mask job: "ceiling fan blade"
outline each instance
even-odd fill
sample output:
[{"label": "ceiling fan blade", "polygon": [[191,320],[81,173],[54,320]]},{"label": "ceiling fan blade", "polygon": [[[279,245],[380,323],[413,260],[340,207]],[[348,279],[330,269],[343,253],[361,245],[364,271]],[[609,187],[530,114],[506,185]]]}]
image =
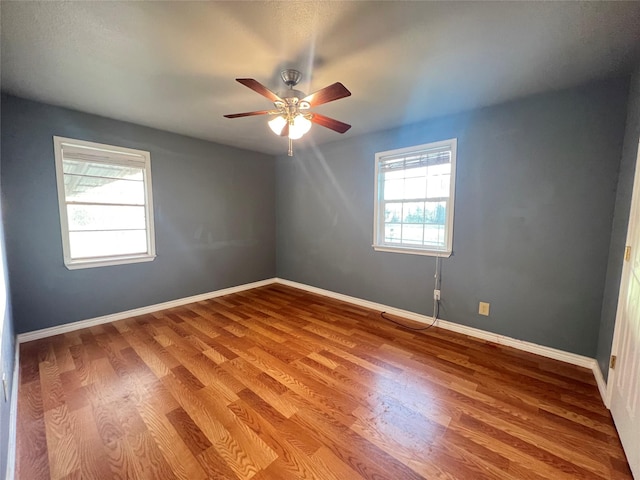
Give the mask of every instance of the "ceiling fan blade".
[{"label": "ceiling fan blade", "polygon": [[256,92],[274,102],[278,101],[282,102],[282,99],[255,79],[245,78],[239,78],[235,80]]},{"label": "ceiling fan blade", "polygon": [[268,110],[263,110],[261,111],[256,111],[240,113],[223,115],[225,116],[223,117],[230,118],[235,118],[251,116],[270,114],[272,112]]},{"label": "ceiling fan blade", "polygon": [[326,116],[315,113],[310,118],[311,122],[312,122],[335,131],[342,134],[349,130],[351,127],[351,125],[342,122]]},{"label": "ceiling fan blade", "polygon": [[336,100],[350,96],[351,92],[340,82],[337,82],[313,93],[301,100],[309,103],[311,107],[317,106],[323,104]]}]

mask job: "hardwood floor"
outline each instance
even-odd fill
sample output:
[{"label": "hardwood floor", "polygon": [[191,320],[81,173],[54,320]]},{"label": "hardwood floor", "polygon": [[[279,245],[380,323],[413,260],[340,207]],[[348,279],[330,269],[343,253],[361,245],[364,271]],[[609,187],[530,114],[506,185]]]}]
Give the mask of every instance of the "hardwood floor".
[{"label": "hardwood floor", "polygon": [[380,313],[280,285],[269,286],[35,341],[21,345],[17,451],[17,479],[57,479],[301,479],[342,480],[377,479],[628,479],[632,478],[608,411],[603,406],[591,371],[435,328],[422,332],[406,331],[380,318]]}]

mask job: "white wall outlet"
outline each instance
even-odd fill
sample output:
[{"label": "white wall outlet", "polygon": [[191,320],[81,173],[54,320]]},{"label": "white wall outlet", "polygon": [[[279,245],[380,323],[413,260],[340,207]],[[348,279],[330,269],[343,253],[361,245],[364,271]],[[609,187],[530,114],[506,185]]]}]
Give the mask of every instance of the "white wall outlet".
[{"label": "white wall outlet", "polygon": [[478,312],[480,315],[489,316],[490,308],[490,303],[483,302],[479,302],[479,308]]},{"label": "white wall outlet", "polygon": [[439,289],[435,289],[434,292],[434,300],[438,300],[439,301],[441,297],[441,291]]}]

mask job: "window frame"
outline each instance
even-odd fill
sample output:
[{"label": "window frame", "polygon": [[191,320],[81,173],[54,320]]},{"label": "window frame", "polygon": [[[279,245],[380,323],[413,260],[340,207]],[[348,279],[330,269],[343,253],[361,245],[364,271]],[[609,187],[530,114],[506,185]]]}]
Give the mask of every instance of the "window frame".
[{"label": "window frame", "polygon": [[[444,257],[452,256],[453,242],[453,229],[454,219],[457,149],[457,137],[446,140],[375,153],[374,207],[373,242],[372,248],[377,251]],[[450,181],[445,224],[445,248],[441,249],[404,244],[392,244],[384,242],[384,208],[381,208],[383,203],[381,197],[382,193],[380,165],[383,158],[397,156],[405,156],[409,154],[429,150],[441,149],[448,146],[451,152],[451,164]],[[401,199],[402,202],[411,199]]]},{"label": "window frame", "polygon": [[[145,151],[57,136],[53,136],[56,174],[64,264],[69,270],[119,265],[153,261],[156,257],[151,168],[150,152]],[[147,243],[147,252],[131,254],[108,255],[93,257],[71,258],[69,223],[67,212],[67,204],[64,180],[63,162],[64,158],[63,151],[64,145],[71,149],[86,150],[87,162],[103,163],[108,165],[133,166],[142,170],[143,176],[145,211],[145,228]],[[90,160],[91,151],[99,152],[100,156]]]}]

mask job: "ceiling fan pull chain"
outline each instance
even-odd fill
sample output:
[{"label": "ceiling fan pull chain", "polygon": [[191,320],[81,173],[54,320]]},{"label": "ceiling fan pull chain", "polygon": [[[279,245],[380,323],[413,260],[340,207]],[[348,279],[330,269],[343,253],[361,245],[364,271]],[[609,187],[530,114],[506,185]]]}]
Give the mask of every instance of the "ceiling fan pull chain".
[{"label": "ceiling fan pull chain", "polygon": [[292,157],[293,155],[293,141],[290,137],[288,140],[289,147],[288,150],[288,156]]}]

